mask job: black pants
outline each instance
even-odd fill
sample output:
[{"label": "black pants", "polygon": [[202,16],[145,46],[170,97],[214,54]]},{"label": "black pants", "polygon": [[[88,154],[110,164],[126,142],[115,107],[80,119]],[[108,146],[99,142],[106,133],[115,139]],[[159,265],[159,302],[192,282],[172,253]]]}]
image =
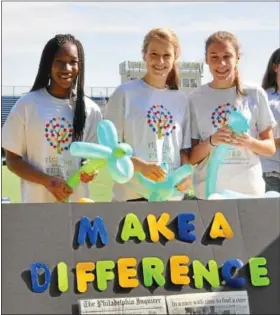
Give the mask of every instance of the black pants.
[{"label": "black pants", "polygon": [[142,201],[140,202],[144,201],[147,202],[148,200],[144,198],[137,198],[139,199],[135,199],[127,200],[127,202],[137,202]]}]

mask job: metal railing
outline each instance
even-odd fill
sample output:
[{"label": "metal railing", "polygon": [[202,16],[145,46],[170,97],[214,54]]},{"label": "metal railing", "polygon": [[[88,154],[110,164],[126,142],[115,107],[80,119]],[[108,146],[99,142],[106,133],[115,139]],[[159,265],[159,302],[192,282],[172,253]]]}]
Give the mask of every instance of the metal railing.
[{"label": "metal railing", "polygon": [[[89,87],[85,87],[85,94],[90,97],[101,97],[103,98],[110,97],[116,87],[103,87],[87,86]],[[20,96],[25,93],[29,92],[31,88],[31,86],[16,86],[2,85],[2,96],[11,96],[15,97],[16,96]]]}]

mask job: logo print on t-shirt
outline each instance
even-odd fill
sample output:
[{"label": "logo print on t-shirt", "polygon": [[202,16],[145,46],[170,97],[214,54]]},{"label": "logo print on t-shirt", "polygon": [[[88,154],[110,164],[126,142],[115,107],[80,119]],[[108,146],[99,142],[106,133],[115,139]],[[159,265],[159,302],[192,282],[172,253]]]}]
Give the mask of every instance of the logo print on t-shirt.
[{"label": "logo print on t-shirt", "polygon": [[218,129],[222,127],[227,123],[229,116],[230,115],[232,111],[236,111],[237,109],[235,105],[231,105],[230,103],[224,103],[226,104],[219,105],[213,112],[211,116],[212,124],[214,128]]},{"label": "logo print on t-shirt", "polygon": [[149,126],[152,130],[154,132],[157,134],[157,138],[160,139],[165,136],[169,136],[176,128],[171,112],[166,109],[163,105],[153,105],[147,112],[147,122]]},{"label": "logo print on t-shirt", "polygon": [[55,117],[45,123],[45,137],[46,139],[49,143],[52,148],[56,150],[58,154],[62,154],[63,151],[65,151],[69,150],[69,148],[72,138],[72,125],[69,120],[67,120],[63,117]]}]

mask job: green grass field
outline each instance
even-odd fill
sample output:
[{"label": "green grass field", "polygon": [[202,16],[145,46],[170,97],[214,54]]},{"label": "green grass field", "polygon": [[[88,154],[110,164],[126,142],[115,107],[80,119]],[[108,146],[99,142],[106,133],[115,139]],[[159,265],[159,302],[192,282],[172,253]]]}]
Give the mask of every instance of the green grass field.
[{"label": "green grass field", "polygon": [[[112,190],[113,182],[108,174],[105,170],[101,170],[97,177],[94,181],[90,183],[90,189],[91,195],[90,193],[91,198],[97,202],[111,201],[112,197]],[[20,182],[19,178],[8,170],[6,166],[2,166],[2,197],[9,197],[13,203],[20,203]],[[188,195],[192,198],[193,194],[192,190],[188,191]]]}]

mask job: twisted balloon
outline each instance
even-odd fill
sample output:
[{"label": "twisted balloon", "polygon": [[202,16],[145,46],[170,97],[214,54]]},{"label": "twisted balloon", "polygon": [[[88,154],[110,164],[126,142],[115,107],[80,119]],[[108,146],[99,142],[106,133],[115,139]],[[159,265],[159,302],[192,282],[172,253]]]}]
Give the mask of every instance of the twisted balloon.
[{"label": "twisted balloon", "polygon": [[97,135],[98,143],[73,142],[70,147],[70,153],[74,156],[87,159],[86,160],[79,170],[67,179],[67,183],[72,189],[79,185],[80,181],[80,173],[83,172],[91,174],[100,169],[106,167],[113,180],[119,183],[126,183],[131,179],[134,173],[134,168],[131,159],[133,152],[132,147],[125,143],[119,143],[116,129],[113,123],[108,120],[100,120],[97,126]]},{"label": "twisted balloon", "polygon": [[166,201],[173,197],[178,196],[181,194],[176,187],[178,184],[192,173],[192,165],[185,164],[174,171],[168,172],[165,180],[158,182],[153,181],[147,178],[140,173],[137,173],[137,178],[140,183],[145,187],[144,197],[148,199],[148,201]]},{"label": "twisted balloon", "polygon": [[[208,163],[206,174],[206,198],[208,199],[210,195],[216,192],[216,187],[218,172],[220,165],[223,161],[227,155],[231,145],[225,144],[220,144],[213,150]],[[227,124],[235,133],[240,134],[247,132],[249,129],[249,122],[243,115],[243,114],[236,110],[232,112],[229,116],[228,122]]]}]

